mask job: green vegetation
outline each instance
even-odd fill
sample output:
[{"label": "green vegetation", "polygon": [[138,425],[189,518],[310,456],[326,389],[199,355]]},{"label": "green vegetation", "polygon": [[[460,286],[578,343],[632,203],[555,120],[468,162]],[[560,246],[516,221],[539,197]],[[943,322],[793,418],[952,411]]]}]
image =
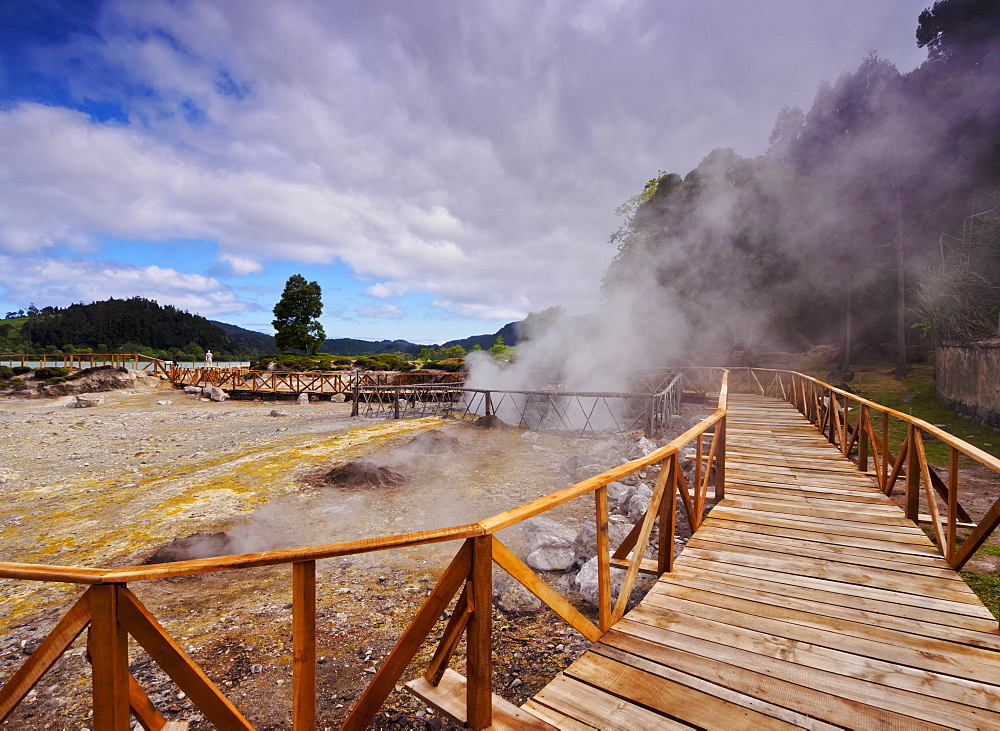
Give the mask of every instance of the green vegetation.
[{"label": "green vegetation", "polygon": [[281,298],[274,308],[275,319],[272,323],[276,331],[275,342],[279,350],[283,351],[297,349],[309,354],[315,354],[325,339],[325,333],[318,319],[322,313],[321,288],[317,282],[308,282],[299,273],[288,278]]},{"label": "green vegetation", "polygon": [[993,573],[988,573],[973,571],[962,571],[961,576],[983,603],[993,614],[996,618],[1000,619],[1000,575]]},{"label": "green vegetation", "polygon": [[76,304],[63,308],[53,307],[29,308],[28,316],[0,321],[0,349],[6,352],[48,354],[75,353],[138,353],[167,360],[201,360],[206,350],[213,350],[217,360],[246,360],[255,353],[249,347],[231,340],[221,329],[204,318],[139,297],[127,299],[111,299],[86,305]]},{"label": "green vegetation", "polygon": [[[886,366],[854,367],[855,379],[850,385],[861,396],[880,404],[939,426],[946,431],[995,456],[1000,457],[1000,432],[988,426],[971,421],[948,407],[935,396],[934,366],[927,364],[916,364],[909,367],[905,381],[896,380]],[[949,448],[942,443],[925,440],[925,451],[931,464],[947,465],[949,456]],[[906,434],[906,424],[897,419],[889,419],[890,450],[896,455]],[[881,429],[881,419],[873,414],[872,422],[878,434]],[[963,457],[959,464],[973,464],[972,460]]]}]

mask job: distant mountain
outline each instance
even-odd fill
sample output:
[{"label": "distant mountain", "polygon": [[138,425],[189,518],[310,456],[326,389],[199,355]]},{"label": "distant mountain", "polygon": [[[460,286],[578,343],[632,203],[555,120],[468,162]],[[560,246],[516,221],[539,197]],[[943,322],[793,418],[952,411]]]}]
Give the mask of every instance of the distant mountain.
[{"label": "distant mountain", "polygon": [[210,323],[220,328],[232,341],[243,344],[262,354],[273,353],[278,353],[273,336],[246,329],[230,324],[218,321],[210,320]]},{"label": "distant mountain", "polygon": [[[258,354],[278,353],[273,336],[191,314],[138,297],[120,300],[113,299],[89,304],[75,304],[65,308],[47,307],[40,310],[32,308],[28,317],[6,318],[0,324],[0,350],[27,352],[58,348],[65,350],[89,348],[92,352],[113,351],[142,352],[167,359],[200,360],[205,350],[213,350],[217,360],[243,360]],[[467,352],[477,345],[487,351],[501,336],[506,345],[517,345],[519,323],[509,323],[495,333],[479,335],[430,346],[399,339],[371,341],[351,338],[326,339],[320,352],[351,357],[386,352],[417,354],[425,347],[449,347],[460,344]]]},{"label": "distant mountain", "polygon": [[467,351],[472,350],[477,344],[482,350],[487,350],[495,344],[498,337],[502,337],[505,345],[510,346],[515,346],[519,343],[518,332],[519,321],[505,324],[497,333],[472,336],[464,339],[447,341],[441,347],[450,347],[459,345]]}]

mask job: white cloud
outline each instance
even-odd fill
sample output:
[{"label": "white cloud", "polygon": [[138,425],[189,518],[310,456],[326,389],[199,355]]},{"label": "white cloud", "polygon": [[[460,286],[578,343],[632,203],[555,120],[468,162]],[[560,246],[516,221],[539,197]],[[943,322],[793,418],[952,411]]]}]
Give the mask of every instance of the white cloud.
[{"label": "white cloud", "polygon": [[[408,292],[429,293],[444,315],[508,320],[558,303],[573,311],[594,310],[601,275],[614,253],[606,239],[617,224],[612,211],[660,168],[685,172],[715,146],[732,146],[745,155],[760,152],[781,104],[807,104],[818,82],[851,68],[899,16],[911,37],[917,9],[897,3],[890,11],[856,0],[830,7],[785,0],[767,4],[631,2],[612,0],[526,2],[350,4],[303,0],[247,0],[238,4],[108,1],[96,32],[52,53],[53,73],[67,75],[70,91],[81,99],[114,98],[128,113],[128,123],[97,124],[76,110],[25,102],[0,108],[0,254],[43,257],[54,247],[91,254],[102,236],[137,242],[193,239],[217,242],[220,277],[266,273],[268,262],[325,263],[341,260],[370,285],[365,294],[382,299]],[[67,272],[45,285],[77,292],[82,285]],[[76,72],[57,67],[72,56],[84,65]]]},{"label": "white cloud", "polygon": [[360,306],[356,308],[357,315],[363,318],[385,320],[399,320],[405,317],[406,313],[403,309],[390,303],[386,303],[381,305],[370,305]]},{"label": "white cloud", "polygon": [[76,302],[86,303],[111,298],[127,298],[138,296],[207,316],[252,310],[253,306],[239,300],[233,291],[215,279],[197,274],[182,273],[173,269],[156,266],[137,267],[114,262],[44,257],[29,259],[0,255],[0,285],[5,291],[5,299],[12,302],[35,302],[63,307]]}]

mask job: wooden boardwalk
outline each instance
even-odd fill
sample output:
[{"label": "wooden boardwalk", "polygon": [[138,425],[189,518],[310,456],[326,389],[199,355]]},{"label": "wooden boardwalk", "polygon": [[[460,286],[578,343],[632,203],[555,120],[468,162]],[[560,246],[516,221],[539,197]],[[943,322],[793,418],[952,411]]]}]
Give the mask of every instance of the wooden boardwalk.
[{"label": "wooden boardwalk", "polygon": [[727,424],[726,500],[720,501],[677,559],[674,571],[661,577],[647,597],[585,654],[523,707],[560,728],[657,729],[661,728],[760,729],[783,727],[828,728],[1000,728],[1000,637],[995,619],[914,524],[788,403],[762,397],[731,394]]}]

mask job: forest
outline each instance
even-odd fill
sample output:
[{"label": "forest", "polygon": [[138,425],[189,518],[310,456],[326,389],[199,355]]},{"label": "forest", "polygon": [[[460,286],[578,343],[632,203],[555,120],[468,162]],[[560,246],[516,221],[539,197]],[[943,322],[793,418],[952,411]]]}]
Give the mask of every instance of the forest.
[{"label": "forest", "polygon": [[778,114],[765,155],[747,159],[728,149],[715,149],[687,175],[660,171],[643,190],[620,207],[621,225],[610,239],[619,248],[602,285],[606,307],[648,281],[644,296],[683,311],[691,347],[705,351],[800,350],[812,342],[840,342],[842,364],[873,350],[896,360],[897,374],[936,341],[997,338],[1000,311],[1000,4],[992,0],[941,0],[919,15],[915,41],[929,53],[923,64],[906,74],[873,52],[833,83],[822,83],[808,112],[786,106]]},{"label": "forest", "polygon": [[212,350],[218,360],[246,360],[257,352],[247,346],[230,339],[221,328],[202,317],[140,297],[126,299],[110,299],[89,304],[74,304],[64,308],[55,307],[29,308],[24,318],[0,322],[0,348],[8,352],[52,353],[57,352],[117,352],[140,353],[171,360],[201,360],[206,350]]}]

